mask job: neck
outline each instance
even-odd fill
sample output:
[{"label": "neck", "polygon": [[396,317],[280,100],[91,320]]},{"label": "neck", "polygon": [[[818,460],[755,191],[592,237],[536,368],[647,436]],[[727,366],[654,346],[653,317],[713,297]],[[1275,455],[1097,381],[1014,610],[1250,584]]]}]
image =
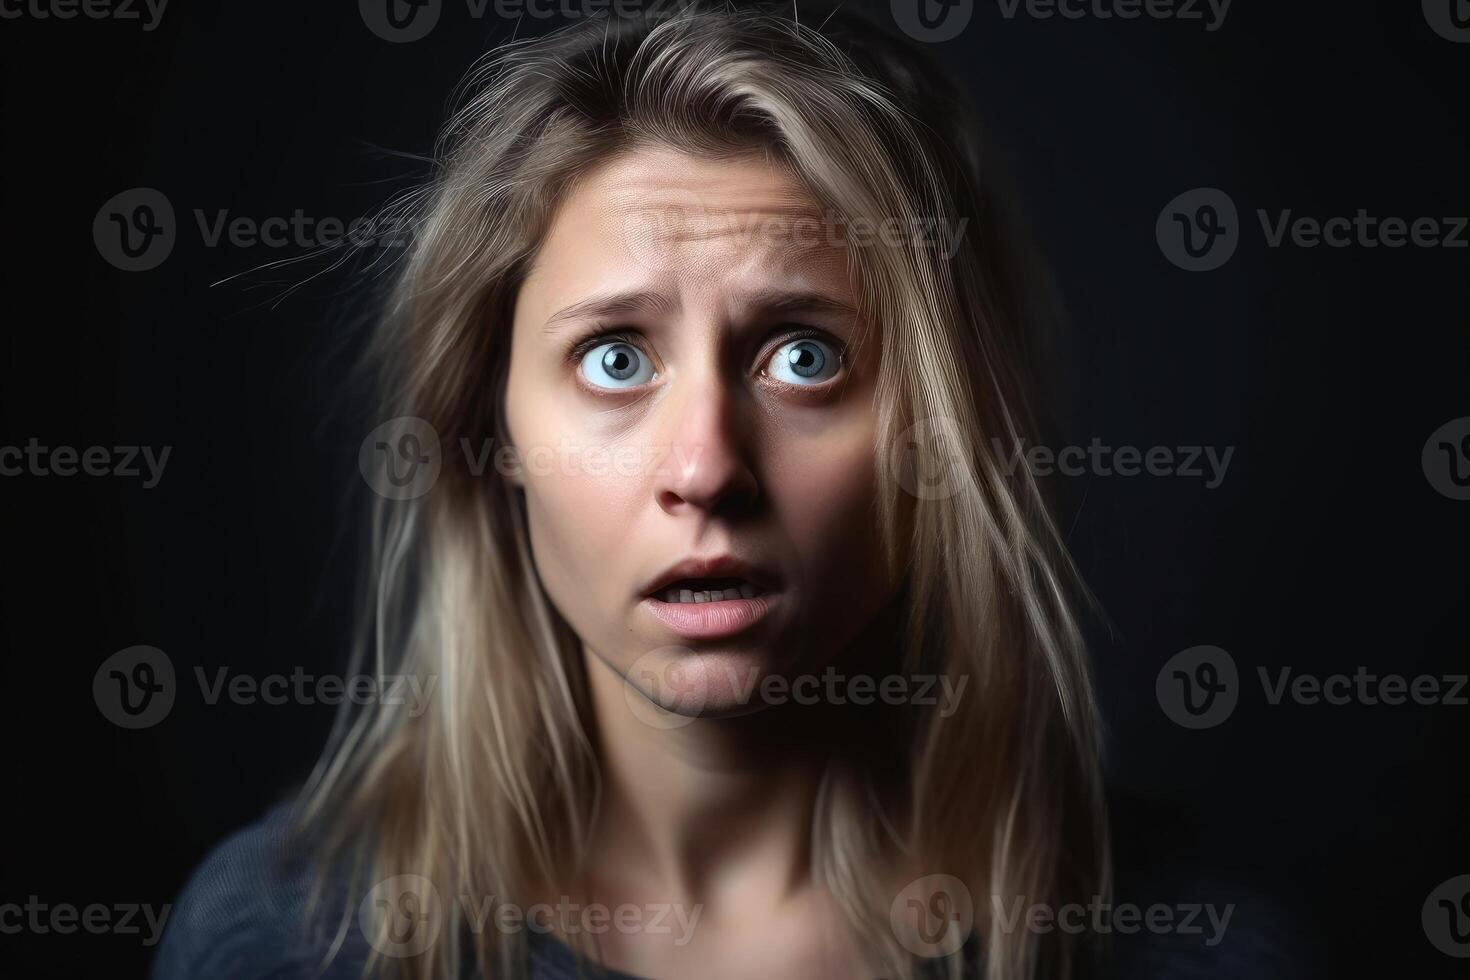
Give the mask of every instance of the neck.
[{"label": "neck", "polygon": [[[892,716],[874,705],[787,702],[737,717],[697,717],[677,727],[654,727],[629,709],[628,697],[641,698],[615,669],[583,645],[601,772],[601,802],[591,840],[587,883],[624,892],[629,889],[711,905],[711,914],[729,898],[778,904],[811,885],[811,836],[819,786],[832,758],[843,757],[891,777],[891,767],[904,764],[903,737]],[[835,660],[836,670],[875,677],[890,669],[904,601],[892,601]]]},{"label": "neck", "polygon": [[[789,702],[735,717],[698,717],[671,729],[650,725],[629,708],[628,697],[641,698],[616,670],[584,646],[583,653],[601,766],[601,802],[590,848],[589,882],[720,904],[723,897],[778,902],[811,885],[813,816],[821,781],[830,761],[840,756],[880,770],[901,760],[902,737],[891,716],[876,706]],[[851,675],[879,675],[894,668],[890,662],[902,604],[894,601],[837,659],[837,668]]]},{"label": "neck", "polygon": [[594,654],[587,653],[587,674],[600,747],[602,795],[593,849],[595,879],[615,879],[620,887],[629,886],[702,900],[736,888],[746,897],[755,889],[777,900],[802,887],[810,878],[811,822],[818,786],[826,761],[824,752],[800,740],[769,710],[734,718],[697,718],[680,727],[664,729],[647,724],[628,708],[626,681]]}]

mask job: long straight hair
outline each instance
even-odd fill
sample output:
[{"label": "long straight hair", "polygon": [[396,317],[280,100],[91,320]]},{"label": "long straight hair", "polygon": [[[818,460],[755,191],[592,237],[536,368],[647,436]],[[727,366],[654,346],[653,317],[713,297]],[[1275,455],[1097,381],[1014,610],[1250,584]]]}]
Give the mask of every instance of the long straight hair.
[{"label": "long straight hair", "polygon": [[[997,448],[1034,437],[1021,374],[1029,339],[1040,327],[1027,300],[1024,246],[983,163],[978,128],[954,88],[908,49],[874,29],[840,15],[814,27],[790,14],[689,5],[659,16],[597,19],[497,49],[467,75],[437,146],[432,180],[387,206],[382,219],[409,234],[372,353],[385,417],[424,419],[445,445],[508,445],[502,414],[514,297],[564,194],[592,165],[636,146],[661,145],[712,157],[761,152],[790,169],[840,219],[962,232],[951,255],[912,234],[847,242],[861,308],[881,337],[878,458],[883,546],[904,584],[894,666],[969,678],[971,693],[949,717],[917,708],[902,721],[900,779],[881,779],[860,760],[832,760],[812,816],[813,874],[837,899],[857,944],[892,976],[914,977],[921,968],[890,924],[895,869],[957,877],[974,897],[976,943],[948,962],[995,980],[1069,975],[1083,960],[1075,938],[1039,934],[995,913],[1003,907],[1059,904],[1107,893],[1109,877],[1096,710],[1073,604],[1072,568],[1029,469],[1005,466]],[[582,870],[598,800],[598,763],[579,641],[542,591],[532,561],[521,490],[494,472],[475,474],[446,455],[436,484],[416,499],[374,501],[365,616],[354,654],[359,670],[434,678],[432,706],[416,716],[401,704],[345,705],[298,809],[327,866],[350,857],[354,884],[413,874],[448,895],[524,896],[533,883],[568,883]],[[369,963],[423,979],[456,976],[469,955],[488,976],[522,975],[528,950],[522,937],[452,928],[424,955]]]}]

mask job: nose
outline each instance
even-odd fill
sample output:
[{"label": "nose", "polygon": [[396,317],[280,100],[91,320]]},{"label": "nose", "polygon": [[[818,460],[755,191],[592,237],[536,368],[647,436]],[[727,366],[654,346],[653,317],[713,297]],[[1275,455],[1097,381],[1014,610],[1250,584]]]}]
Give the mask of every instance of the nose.
[{"label": "nose", "polygon": [[741,411],[739,396],[710,373],[684,379],[685,388],[662,405],[669,418],[670,446],[665,465],[658,469],[654,490],[658,506],[670,515],[735,516],[750,510],[759,498],[759,482],[749,459],[751,430]]}]

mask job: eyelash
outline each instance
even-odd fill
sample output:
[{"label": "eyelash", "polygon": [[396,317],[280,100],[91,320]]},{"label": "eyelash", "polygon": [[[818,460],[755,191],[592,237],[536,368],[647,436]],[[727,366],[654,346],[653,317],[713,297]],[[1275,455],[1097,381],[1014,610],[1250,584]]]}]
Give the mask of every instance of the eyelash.
[{"label": "eyelash", "polygon": [[[642,350],[643,334],[629,328],[609,326],[596,328],[589,335],[574,341],[568,346],[565,357],[567,362],[575,368],[590,350],[611,342],[623,342]],[[782,336],[781,345],[804,339],[816,339],[828,344],[837,352],[842,366],[847,364],[847,351],[844,344],[827,332],[813,327],[798,326],[794,330]]]}]

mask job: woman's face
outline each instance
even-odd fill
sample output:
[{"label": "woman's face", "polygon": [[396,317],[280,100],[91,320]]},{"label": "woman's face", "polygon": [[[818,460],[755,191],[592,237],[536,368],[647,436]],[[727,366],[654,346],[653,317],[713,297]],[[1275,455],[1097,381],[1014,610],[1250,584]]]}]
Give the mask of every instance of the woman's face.
[{"label": "woman's face", "polygon": [[893,591],[882,571],[875,509],[876,341],[854,347],[861,330],[844,247],[819,206],[793,176],[759,156],[708,161],[662,147],[621,153],[587,174],[564,199],[516,301],[505,410],[509,434],[520,456],[533,554],[545,590],[589,650],[663,707],[687,713],[736,714],[760,707],[762,679],[823,671],[874,617]]}]

